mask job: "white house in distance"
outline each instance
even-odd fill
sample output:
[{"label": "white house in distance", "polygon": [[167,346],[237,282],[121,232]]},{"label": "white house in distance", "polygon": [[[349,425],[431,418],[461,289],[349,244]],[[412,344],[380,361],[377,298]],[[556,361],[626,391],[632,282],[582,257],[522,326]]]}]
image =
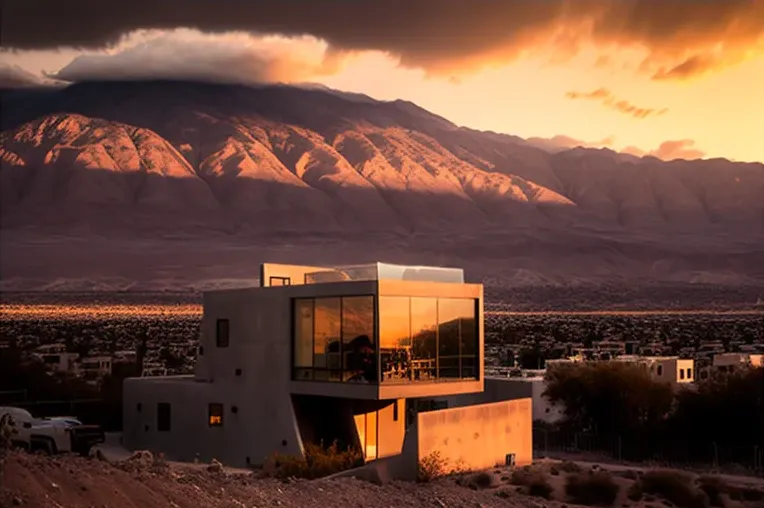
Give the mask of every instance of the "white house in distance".
[{"label": "white house in distance", "polygon": [[672,385],[679,385],[693,382],[695,379],[694,359],[683,359],[676,357],[653,357],[630,355],[623,355],[613,359],[612,361],[621,361],[638,363],[644,366],[648,371],[653,379],[657,381],[666,382]]},{"label": "white house in distance", "polygon": [[301,455],[307,442],[358,446],[368,463],[385,463],[394,477],[413,478],[419,459],[437,450],[447,459],[474,468],[492,467],[511,459],[519,465],[532,461],[531,399],[527,397],[437,411],[419,412],[409,424],[405,414],[412,401],[484,391],[483,286],[465,283],[462,269],[375,264],[334,268],[270,264],[261,265],[260,287],[205,292],[199,355],[194,375],[130,378],[124,382],[123,443],[128,448],[162,452],[175,460],[217,459],[231,466],[261,465],[274,453]]},{"label": "white house in distance", "polygon": [[764,354],[734,353],[721,353],[713,356],[713,368],[722,371],[731,371],[738,367],[752,366],[753,367],[760,367],[764,366]]}]

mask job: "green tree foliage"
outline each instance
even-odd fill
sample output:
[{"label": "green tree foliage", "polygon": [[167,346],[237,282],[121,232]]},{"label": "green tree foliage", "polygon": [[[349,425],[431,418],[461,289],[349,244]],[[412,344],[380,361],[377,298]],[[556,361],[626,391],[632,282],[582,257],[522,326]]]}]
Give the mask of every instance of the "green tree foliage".
[{"label": "green tree foliage", "polygon": [[670,431],[672,435],[697,442],[703,441],[726,446],[750,446],[754,444],[764,447],[764,368],[747,368],[725,375],[712,377],[698,382],[695,390],[684,390],[677,393],[675,410],[670,421]]},{"label": "green tree foliage", "polygon": [[764,368],[741,369],[732,374],[716,376],[673,391],[669,384],[656,381],[639,365],[617,362],[587,362],[558,365],[546,372],[548,385],[545,393],[552,402],[564,404],[566,417],[563,425],[573,432],[592,432],[603,438],[618,438],[621,446],[630,448],[631,453],[672,455],[685,459],[707,459],[711,456],[713,447],[742,450],[749,455],[754,445],[764,446]]},{"label": "green tree foliage", "polygon": [[546,394],[553,403],[562,403],[565,408],[567,422],[576,429],[587,431],[595,431],[601,435],[612,433],[622,436],[632,435],[645,428],[657,426],[670,412],[673,400],[672,392],[669,385],[654,382],[643,368],[637,365],[619,362],[584,362],[559,365],[547,371],[546,377],[548,382]]}]

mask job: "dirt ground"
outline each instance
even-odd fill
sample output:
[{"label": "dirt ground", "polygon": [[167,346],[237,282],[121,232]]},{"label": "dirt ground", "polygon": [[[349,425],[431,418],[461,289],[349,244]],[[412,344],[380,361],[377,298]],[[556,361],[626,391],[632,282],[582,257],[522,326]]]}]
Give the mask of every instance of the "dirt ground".
[{"label": "dirt ground", "polygon": [[[513,472],[504,468],[453,476],[426,483],[395,482],[382,486],[351,478],[282,481],[263,477],[258,473],[245,470],[228,470],[219,465],[169,463],[156,459],[147,452],[140,452],[125,460],[108,461],[103,458],[84,458],[66,455],[50,457],[13,451],[8,454],[0,478],[0,507],[78,508],[83,507],[113,508],[194,507],[312,507],[331,508],[366,507],[465,507],[566,508],[573,505],[567,497],[565,487],[568,476],[591,470],[591,465],[545,460],[524,468],[524,472],[542,476],[550,487],[547,499],[527,495],[527,489],[513,479]],[[610,471],[620,493],[610,506],[622,508],[662,508],[676,506],[658,497],[648,495],[638,501],[629,499],[627,493],[642,472],[636,469],[617,468]],[[733,500],[725,496],[712,505],[721,508],[756,508],[764,497],[764,479],[724,477],[727,484],[739,483],[762,493],[753,503]]]},{"label": "dirt ground", "polygon": [[297,480],[286,482],[273,479],[258,478],[250,474],[210,471],[206,468],[175,465],[158,467],[149,463],[134,463],[123,461],[114,464],[98,460],[69,456],[50,457],[11,452],[7,458],[1,482],[0,507],[19,506],[41,508],[77,508],[81,507],[136,508],[170,507],[174,508],[249,507],[405,507],[494,507],[543,508],[556,505],[513,493],[509,494],[512,499],[497,496],[493,490],[474,490],[457,485],[453,480],[445,479],[425,484],[397,482],[381,486],[350,478],[311,481]]}]

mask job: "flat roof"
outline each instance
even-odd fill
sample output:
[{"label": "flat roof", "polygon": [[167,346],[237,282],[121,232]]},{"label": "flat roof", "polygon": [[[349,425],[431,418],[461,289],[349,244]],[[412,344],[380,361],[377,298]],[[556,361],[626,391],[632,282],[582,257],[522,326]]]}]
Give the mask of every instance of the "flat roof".
[{"label": "flat roof", "polygon": [[306,273],[305,283],[314,283],[348,281],[389,280],[421,281],[434,282],[464,283],[464,271],[458,268],[412,265],[401,265],[379,262],[365,264],[332,266],[319,268],[315,271]]}]

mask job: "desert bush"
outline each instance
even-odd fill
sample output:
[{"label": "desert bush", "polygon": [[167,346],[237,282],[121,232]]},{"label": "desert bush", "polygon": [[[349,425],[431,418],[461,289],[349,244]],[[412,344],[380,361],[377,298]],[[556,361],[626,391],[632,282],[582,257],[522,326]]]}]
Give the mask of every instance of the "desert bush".
[{"label": "desert bush", "polygon": [[724,505],[721,495],[724,494],[729,494],[729,487],[723,479],[715,476],[701,476],[698,480],[699,487],[707,496],[711,505],[717,507],[723,507]]},{"label": "desert bush", "polygon": [[510,478],[510,482],[514,485],[522,487],[521,492],[528,495],[548,499],[553,491],[553,487],[550,485],[546,476],[543,472],[526,467],[524,468],[515,470]]},{"label": "desert bush", "polygon": [[642,484],[638,481],[634,482],[629,488],[627,492],[627,498],[632,501],[637,502],[641,500],[643,496]]},{"label": "desert bush", "polygon": [[483,471],[475,474],[471,476],[469,481],[469,485],[477,489],[485,489],[493,487],[496,485],[496,479],[494,475],[487,471]]},{"label": "desert bush", "polygon": [[622,470],[612,471],[613,476],[615,476],[635,481],[639,479],[639,474],[636,470],[628,469]]},{"label": "desert bush", "polygon": [[359,466],[363,464],[363,457],[360,451],[355,448],[340,449],[335,441],[331,446],[326,447],[308,442],[305,447],[304,456],[299,457],[287,455],[274,454],[272,461],[274,466],[273,475],[279,478],[300,478],[313,479],[326,476]]},{"label": "desert bush", "polygon": [[439,451],[435,450],[421,459],[420,460],[418,465],[417,480],[421,482],[428,482],[445,475],[447,472],[448,461],[442,455]]},{"label": "desert bush", "polygon": [[656,470],[645,472],[639,482],[641,488],[644,493],[653,494],[669,501],[680,508],[706,508],[710,505],[708,496],[701,490],[696,487],[689,476],[677,471]]},{"label": "desert bush", "polygon": [[592,506],[609,506],[613,504],[618,496],[619,488],[618,484],[614,480],[610,473],[603,471],[597,471],[595,472],[581,473],[570,475],[567,479],[565,487],[565,492],[570,501],[576,504]]},{"label": "desert bush", "polygon": [[576,463],[568,460],[564,460],[556,467],[561,471],[567,473],[577,473],[581,471],[581,467]]}]

